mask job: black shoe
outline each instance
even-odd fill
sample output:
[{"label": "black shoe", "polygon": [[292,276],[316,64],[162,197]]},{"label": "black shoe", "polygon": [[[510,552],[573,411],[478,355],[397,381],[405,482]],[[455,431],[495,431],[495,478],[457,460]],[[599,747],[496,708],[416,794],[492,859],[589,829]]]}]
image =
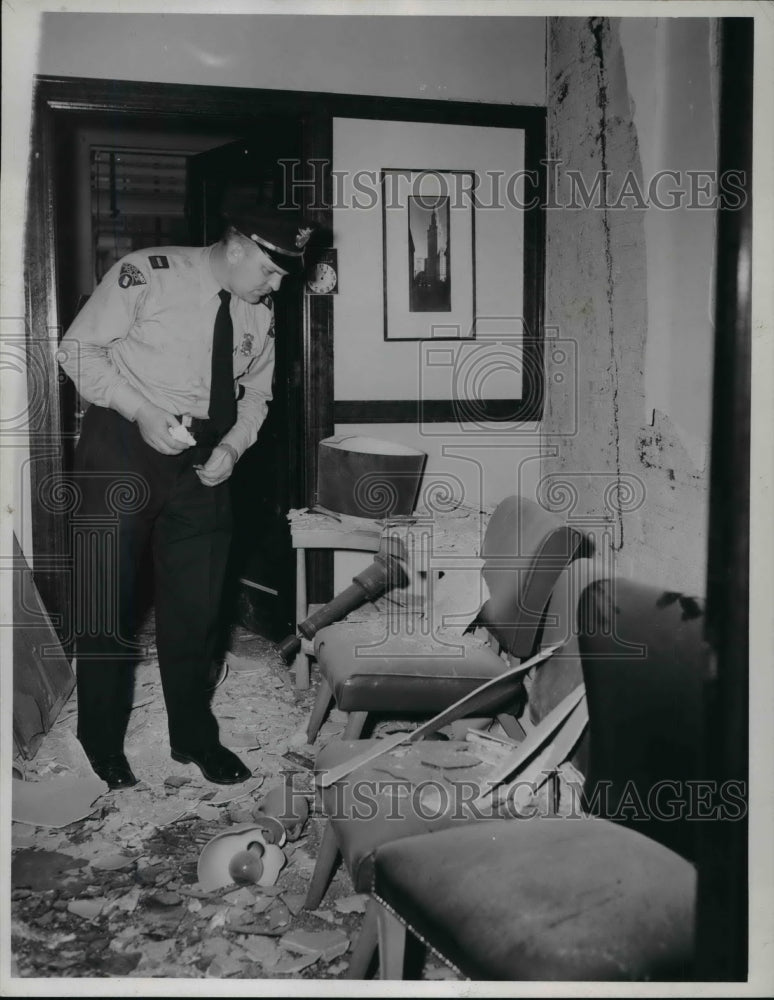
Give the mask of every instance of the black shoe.
[{"label": "black shoe", "polygon": [[129,788],[139,783],[132,771],[124,754],[119,752],[96,757],[89,756],[89,761],[94,771],[102,780],[106,782],[111,790]]},{"label": "black shoe", "polygon": [[216,784],[234,784],[243,782],[252,776],[252,773],[233,752],[216,743],[213,747],[198,751],[180,751],[172,748],[171,755],[173,760],[183,763],[193,763],[197,765],[206,779]]}]

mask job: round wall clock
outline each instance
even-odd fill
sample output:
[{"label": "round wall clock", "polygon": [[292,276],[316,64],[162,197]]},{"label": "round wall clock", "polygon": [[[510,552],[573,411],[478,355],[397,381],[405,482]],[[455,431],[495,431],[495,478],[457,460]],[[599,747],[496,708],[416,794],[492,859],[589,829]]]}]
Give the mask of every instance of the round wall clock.
[{"label": "round wall clock", "polygon": [[312,294],[332,294],[337,290],[338,282],[336,250],[327,250],[320,259],[311,268],[306,280],[307,290]]}]

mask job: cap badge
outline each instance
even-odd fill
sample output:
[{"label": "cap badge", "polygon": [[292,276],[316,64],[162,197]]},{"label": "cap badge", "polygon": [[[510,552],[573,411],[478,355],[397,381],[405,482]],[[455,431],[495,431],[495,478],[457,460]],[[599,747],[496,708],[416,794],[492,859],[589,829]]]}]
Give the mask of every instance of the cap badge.
[{"label": "cap badge", "polygon": [[295,238],[295,246],[300,249],[304,247],[308,241],[312,233],[312,228],[300,228]]}]

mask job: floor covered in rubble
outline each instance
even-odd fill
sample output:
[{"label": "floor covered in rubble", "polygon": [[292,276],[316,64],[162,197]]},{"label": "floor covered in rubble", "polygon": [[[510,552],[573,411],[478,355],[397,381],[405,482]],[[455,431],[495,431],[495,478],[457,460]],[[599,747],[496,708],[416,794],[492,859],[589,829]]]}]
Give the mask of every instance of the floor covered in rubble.
[{"label": "floor covered in rubble", "polygon": [[[82,817],[62,827],[12,823],[12,974],[21,977],[119,977],[328,980],[347,977],[349,955],[359,932],[367,897],[355,894],[345,868],[340,866],[319,909],[306,911],[303,904],[325,820],[315,809],[313,776],[309,766],[320,746],[343,731],[345,714],[333,710],[314,747],[306,745],[305,725],[315,696],[316,670],[310,690],[300,691],[270,642],[238,626],[232,634],[228,659],[213,697],[223,743],[235,750],[255,773],[246,784],[226,787],[208,783],[197,768],[171,761],[151,621],[145,633],[147,654],[138,666],[126,752],[140,784],[128,790],[105,793],[84,808]],[[198,881],[197,864],[202,847],[214,837],[251,820],[267,792],[287,780],[282,772],[293,772],[293,786],[309,803],[310,815],[299,836],[284,845],[285,864],[274,886],[230,886],[207,892]],[[76,708],[74,692],[33,759],[23,763],[25,780],[57,784],[57,779],[94,776],[75,736]],[[457,979],[453,972],[429,955],[416,973],[425,980]]]}]

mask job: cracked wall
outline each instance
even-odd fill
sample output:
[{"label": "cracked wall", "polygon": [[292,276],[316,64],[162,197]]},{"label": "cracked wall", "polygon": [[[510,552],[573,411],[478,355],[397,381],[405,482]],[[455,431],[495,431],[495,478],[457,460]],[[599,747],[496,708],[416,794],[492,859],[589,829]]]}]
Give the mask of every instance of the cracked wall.
[{"label": "cracked wall", "polygon": [[[665,210],[667,186],[651,187],[656,170],[677,169],[681,185],[693,183],[687,175],[698,157],[707,170],[716,167],[713,106],[715,66],[713,25],[709,20],[606,19],[553,18],[548,26],[548,114],[550,202],[547,217],[547,395],[543,426],[544,446],[540,491],[543,503],[592,531],[620,574],[703,595],[705,586],[709,424],[712,356],[711,292],[714,257],[714,209],[688,210],[689,189],[679,210]],[[573,378],[567,378],[567,355],[574,358]]]}]

